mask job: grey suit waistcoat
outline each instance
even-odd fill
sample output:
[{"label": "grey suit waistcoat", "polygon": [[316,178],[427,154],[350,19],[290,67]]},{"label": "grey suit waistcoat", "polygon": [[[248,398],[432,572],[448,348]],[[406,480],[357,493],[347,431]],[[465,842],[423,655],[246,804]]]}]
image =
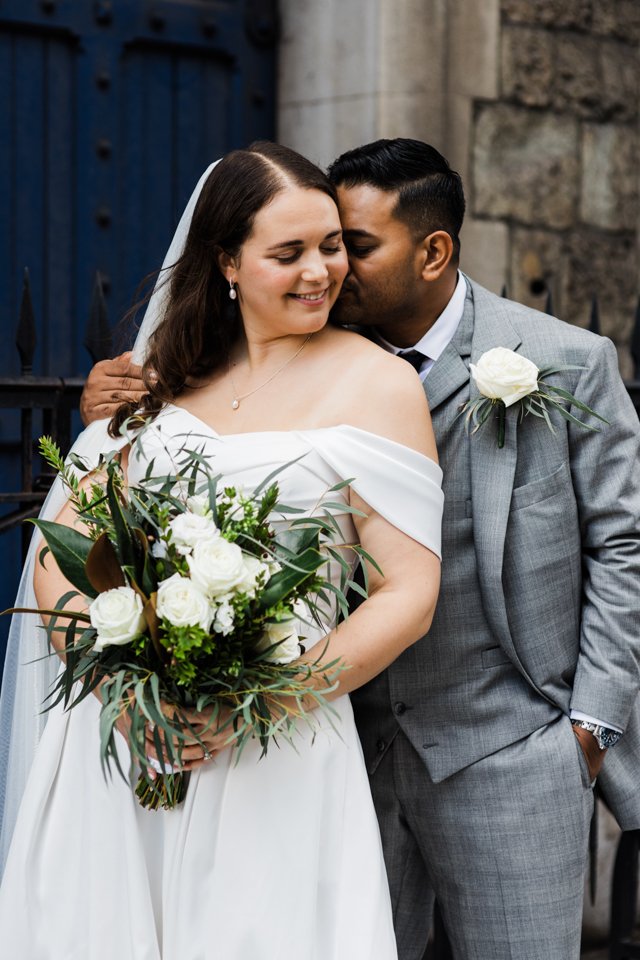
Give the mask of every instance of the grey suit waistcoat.
[{"label": "grey suit waistcoat", "polygon": [[[469,444],[473,442],[459,408],[469,398],[468,379],[431,413],[444,477],[444,494],[442,588],[431,630],[378,677],[352,695],[355,714],[369,770],[373,771],[401,727],[423,760],[433,781],[438,782],[477,760],[529,734],[558,714],[558,709],[542,698],[515,668],[493,635],[486,617],[478,574],[474,541]],[[463,317],[455,336],[445,353],[455,351],[468,368],[474,321],[473,298],[468,291]],[[444,353],[437,363],[448,362]],[[429,376],[424,386],[429,394]]]}]

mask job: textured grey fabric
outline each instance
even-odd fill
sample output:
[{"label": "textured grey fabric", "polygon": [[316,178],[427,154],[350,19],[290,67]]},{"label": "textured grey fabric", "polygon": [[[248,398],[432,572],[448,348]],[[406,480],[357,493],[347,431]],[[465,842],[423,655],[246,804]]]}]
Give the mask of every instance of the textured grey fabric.
[{"label": "textured grey fabric", "polygon": [[[417,807],[404,797],[402,827],[379,811],[394,899],[399,897],[394,867],[397,846],[408,863],[407,836],[422,836],[419,847],[427,872],[438,871],[457,843],[467,846],[461,866],[472,877],[484,877],[486,850],[461,838],[486,829],[486,783],[470,771],[500,769],[522,750],[518,745],[542,742],[561,720],[566,723],[571,707],[629,731],[607,757],[600,782],[607,800],[624,829],[640,828],[640,725],[638,703],[640,644],[640,424],[618,373],[616,351],[610,341],[498,297],[469,280],[464,316],[456,335],[425,380],[444,475],[443,578],[437,613],[430,633],[399,658],[387,671],[352,696],[374,793],[379,800],[401,729],[403,756],[412,746]],[[469,375],[469,364],[496,345],[516,350],[540,366],[571,364],[585,368],[556,374],[553,380],[611,421],[592,433],[553,415],[554,435],[540,419],[530,416],[518,424],[516,410],[508,411],[505,446],[498,449],[495,423],[487,422],[476,434],[467,434],[459,411],[466,400],[479,394]],[[529,843],[527,875],[545,877],[547,852],[562,842],[563,821],[551,797],[565,786],[540,765],[530,784],[532,803],[552,804],[538,824],[538,843]],[[492,826],[492,842],[509,848],[514,834],[502,833],[501,822],[520,822],[522,813],[507,776],[501,775],[505,816]],[[462,877],[444,890],[443,912],[454,930],[466,917]],[[500,872],[482,880],[495,903],[493,910],[509,916]],[[581,897],[582,884],[576,873],[566,877],[569,898]],[[474,953],[459,944],[457,957],[503,957],[503,953]],[[546,947],[546,954],[515,952],[514,957],[571,957]],[[442,796],[449,812],[437,820],[432,812]],[[411,903],[407,877],[402,875],[402,898]],[[533,922],[545,929],[547,913],[542,909]],[[416,903],[425,900],[423,890],[415,892]],[[401,948],[401,960],[415,956]]]},{"label": "textured grey fabric", "polygon": [[385,845],[400,960],[422,960],[435,890],[456,959],[475,960],[579,960],[584,864],[593,799],[585,763],[567,717],[562,717],[436,785],[420,773],[420,758],[401,732],[372,780]]}]

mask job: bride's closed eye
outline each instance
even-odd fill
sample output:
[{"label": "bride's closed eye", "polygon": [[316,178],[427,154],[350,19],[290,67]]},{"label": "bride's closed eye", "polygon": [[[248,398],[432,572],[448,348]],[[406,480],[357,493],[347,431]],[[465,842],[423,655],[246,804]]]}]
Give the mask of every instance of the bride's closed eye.
[{"label": "bride's closed eye", "polygon": [[[296,261],[301,255],[302,251],[295,251],[294,253],[284,256],[276,256],[274,259],[283,264],[290,264]],[[320,251],[326,255],[333,255],[339,253],[343,247],[342,243],[337,243],[339,244],[329,247],[322,247]]]}]

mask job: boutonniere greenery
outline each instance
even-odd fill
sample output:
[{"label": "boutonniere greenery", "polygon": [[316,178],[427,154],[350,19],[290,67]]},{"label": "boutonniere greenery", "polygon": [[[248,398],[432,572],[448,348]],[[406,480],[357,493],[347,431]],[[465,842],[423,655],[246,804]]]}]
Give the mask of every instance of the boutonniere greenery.
[{"label": "boutonniere greenery", "polygon": [[566,419],[585,429],[596,431],[597,427],[592,426],[577,417],[566,408],[565,403],[606,423],[606,419],[565,390],[546,382],[547,378],[559,372],[585,368],[574,365],[556,365],[540,369],[529,359],[507,348],[497,347],[483,353],[476,364],[470,364],[471,373],[481,394],[466,403],[461,412],[466,415],[467,425],[473,425],[472,432],[476,432],[494,412],[498,422],[498,447],[504,447],[507,408],[518,405],[518,423],[531,414],[544,420],[551,432],[556,433],[549,415],[549,410],[555,410]]}]

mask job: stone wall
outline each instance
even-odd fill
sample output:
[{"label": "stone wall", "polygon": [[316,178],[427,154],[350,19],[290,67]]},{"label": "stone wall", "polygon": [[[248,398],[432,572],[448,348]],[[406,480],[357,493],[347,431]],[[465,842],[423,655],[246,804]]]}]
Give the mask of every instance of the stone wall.
[{"label": "stone wall", "polygon": [[600,298],[602,330],[619,343],[622,373],[629,377],[632,365],[626,347],[639,288],[638,135],[638,76],[640,41],[640,0],[286,0],[280,0],[283,27],[279,95],[279,138],[323,165],[348,148],[379,137],[412,136],[432,142],[462,175],[469,201],[462,241],[462,267],[496,293],[506,283],[511,297],[542,308],[551,290],[555,312],[574,323],[587,323],[593,293]]},{"label": "stone wall", "polygon": [[472,174],[468,187],[474,219],[506,224],[508,233],[505,275],[511,297],[542,309],[551,291],[555,313],[583,326],[588,320],[592,295],[598,295],[602,330],[619,344],[622,374],[632,375],[627,345],[638,291],[639,174],[638,163],[638,75],[640,40],[640,3],[626,0],[501,0],[499,91],[496,100],[475,99],[471,140]]}]

